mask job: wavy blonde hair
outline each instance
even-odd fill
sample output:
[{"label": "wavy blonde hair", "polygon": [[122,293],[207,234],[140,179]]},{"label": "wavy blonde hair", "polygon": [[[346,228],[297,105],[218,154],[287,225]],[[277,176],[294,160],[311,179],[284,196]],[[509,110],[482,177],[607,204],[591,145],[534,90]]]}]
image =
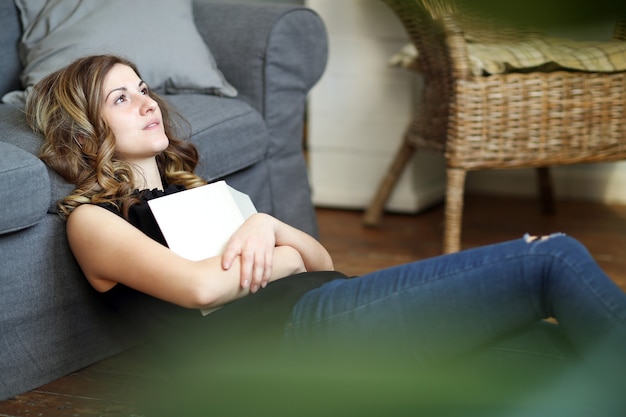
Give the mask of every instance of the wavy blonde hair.
[{"label": "wavy blonde hair", "polygon": [[[61,216],[67,217],[74,209],[83,204],[112,203],[127,217],[129,208],[139,202],[135,192],[133,171],[128,163],[116,156],[115,147],[115,138],[110,128],[101,116],[101,108],[104,101],[103,83],[110,70],[118,63],[132,68],[139,77],[139,72],[134,64],[123,58],[111,55],[95,55],[82,58],[47,76],[34,86],[26,105],[27,120],[31,128],[45,137],[39,156],[47,165],[76,187],[72,193],[61,200],[58,204]],[[190,141],[178,137],[186,121],[155,93],[151,92],[151,96],[158,104],[161,110],[166,135],[169,139],[169,147],[156,157],[160,173],[168,184],[179,184],[191,189],[207,182],[193,173],[198,161],[198,151]]]}]

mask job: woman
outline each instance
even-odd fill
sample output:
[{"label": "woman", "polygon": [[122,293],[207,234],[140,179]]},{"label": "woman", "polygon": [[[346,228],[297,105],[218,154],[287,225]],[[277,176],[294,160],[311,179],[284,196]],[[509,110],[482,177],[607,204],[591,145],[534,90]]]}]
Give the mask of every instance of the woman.
[{"label": "woman", "polygon": [[[369,362],[427,365],[446,363],[459,358],[491,356],[516,349],[520,355],[544,366],[546,356],[557,363],[569,358],[593,358],[600,348],[606,360],[611,379],[625,375],[626,333],[626,296],[601,270],[582,245],[561,233],[540,238],[530,237],[403,265],[350,279],[334,271],[330,254],[314,239],[266,214],[254,215],[233,235],[222,256],[193,263],[169,251],[148,209],[146,200],[206,183],[194,174],[198,154],[189,142],[176,138],[172,113],[158,95],[151,93],[133,64],[116,56],[85,57],[50,75],[34,87],[26,109],[31,127],[45,136],[40,158],[76,187],[75,191],[60,202],[60,211],[67,219],[67,234],[71,249],[90,284],[126,311],[143,326],[168,334],[183,328],[206,334],[212,344],[228,338],[236,327],[237,338],[255,334],[244,343],[225,343],[228,349],[238,345],[241,354],[255,356],[259,334],[269,340],[268,350],[283,347],[295,352],[316,346],[333,353],[359,352]],[[205,318],[193,309],[219,309]],[[555,317],[559,325],[545,325],[544,318]]]}]

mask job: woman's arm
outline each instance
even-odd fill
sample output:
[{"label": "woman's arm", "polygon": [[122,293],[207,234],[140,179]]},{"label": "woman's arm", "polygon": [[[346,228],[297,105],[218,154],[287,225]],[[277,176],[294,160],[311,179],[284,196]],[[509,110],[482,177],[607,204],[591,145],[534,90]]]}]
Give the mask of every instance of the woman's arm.
[{"label": "woman's arm", "polygon": [[[93,205],[83,205],[74,210],[67,220],[67,233],[70,246],[82,270],[93,287],[99,291],[103,292],[120,283],[155,297],[189,308],[209,308],[216,307],[248,294],[251,290],[240,285],[241,265],[239,256],[234,259],[229,269],[222,268],[222,258],[216,257],[196,262],[180,257],[166,247],[153,240],[118,216],[100,207]],[[304,263],[296,249],[289,247],[278,247],[271,251],[275,261],[275,266],[268,280],[272,281],[305,270]]]},{"label": "woman's arm", "polygon": [[226,247],[222,260],[222,267],[228,270],[237,257],[241,257],[241,284],[243,288],[250,287],[253,292],[260,287],[264,287],[269,282],[270,276],[274,273],[273,269],[274,265],[280,266],[280,262],[272,260],[272,248],[289,247],[294,248],[300,255],[307,271],[333,270],[334,268],[332,260],[327,250],[315,239],[309,235],[266,214],[259,213],[248,218],[232,237]]}]

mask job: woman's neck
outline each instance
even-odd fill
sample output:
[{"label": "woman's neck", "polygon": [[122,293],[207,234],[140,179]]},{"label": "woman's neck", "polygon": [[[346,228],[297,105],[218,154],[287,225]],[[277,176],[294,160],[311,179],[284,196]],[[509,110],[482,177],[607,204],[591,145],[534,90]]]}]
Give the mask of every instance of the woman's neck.
[{"label": "woman's neck", "polygon": [[155,160],[151,163],[145,164],[136,164],[132,165],[133,172],[135,179],[135,188],[140,189],[157,189],[162,190],[164,189],[161,175]]}]

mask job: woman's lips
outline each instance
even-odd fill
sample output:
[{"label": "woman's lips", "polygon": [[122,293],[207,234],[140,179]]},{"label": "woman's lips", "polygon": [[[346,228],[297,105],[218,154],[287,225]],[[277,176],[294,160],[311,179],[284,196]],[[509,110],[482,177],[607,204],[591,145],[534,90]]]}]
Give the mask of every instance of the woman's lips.
[{"label": "woman's lips", "polygon": [[152,129],[157,127],[160,125],[160,121],[158,119],[154,119],[150,121],[144,128],[146,130]]}]

